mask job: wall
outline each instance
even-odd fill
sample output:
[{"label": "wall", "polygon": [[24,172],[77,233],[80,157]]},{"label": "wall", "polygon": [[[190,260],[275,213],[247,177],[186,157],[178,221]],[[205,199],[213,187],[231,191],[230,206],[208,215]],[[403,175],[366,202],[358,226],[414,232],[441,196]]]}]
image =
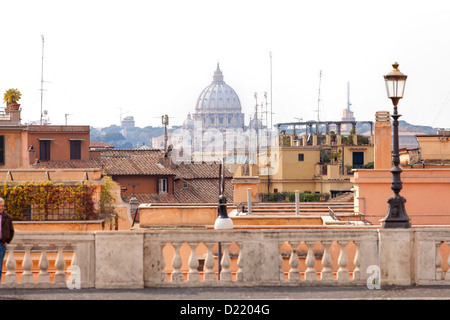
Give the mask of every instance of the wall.
[{"label": "wall", "polygon": [[50,143],[50,154],[51,160],[70,160],[70,139],[81,139],[81,159],[89,159],[89,143],[90,139],[89,134],[89,126],[33,126],[27,128],[28,134],[28,144],[33,146],[36,151],[36,158],[39,158],[39,139],[45,138],[48,139],[53,139]]},{"label": "wall", "polygon": [[17,129],[11,129],[5,130],[7,129],[0,128],[0,135],[3,135],[5,138],[5,165],[0,165],[0,168],[16,169],[28,165],[28,163],[23,161],[22,138],[22,128],[18,127]]},{"label": "wall", "polygon": [[43,232],[66,231],[92,231],[103,230],[103,220],[93,220],[91,221],[13,221],[13,224],[15,231],[28,232],[32,231],[34,232],[38,231]]},{"label": "wall", "polygon": [[[340,145],[337,147],[333,147],[333,151],[341,151],[341,157],[338,164],[332,164],[327,166],[327,174],[323,175],[320,163],[320,148],[316,146],[311,146],[299,147],[293,146],[272,148],[271,155],[271,167],[274,167],[269,172],[274,173],[267,176],[267,170],[260,174],[260,183],[258,189],[260,193],[268,193],[268,180],[270,184],[270,192],[274,192],[275,188],[279,192],[293,192],[298,189],[301,192],[307,191],[325,193],[329,193],[331,189],[341,189],[353,187],[350,181],[351,175],[347,174],[346,166],[353,166],[353,152],[363,152],[364,156],[364,164],[374,161],[374,145],[368,145],[352,146],[350,145]],[[303,161],[298,160],[298,154],[303,154]]]},{"label": "wall", "polygon": [[[156,194],[157,192],[158,176],[136,176],[124,175],[120,176],[116,175],[112,177],[116,182],[128,189],[124,193],[129,195],[136,194]],[[168,180],[169,192],[173,189],[172,183],[173,179],[172,177],[168,176]],[[135,186],[133,189],[133,185]]]},{"label": "wall", "polygon": [[[437,225],[450,224],[450,207],[447,200],[450,193],[450,169],[404,169],[400,176],[403,184],[403,188],[400,193],[406,200],[405,207],[413,225]],[[379,220],[386,216],[388,207],[387,199],[394,194],[390,186],[392,178],[391,172],[387,169],[381,170],[357,170],[354,175],[355,191],[355,212],[359,212],[365,216],[367,220],[376,225],[380,224]]]},{"label": "wall", "polygon": [[197,226],[214,225],[218,213],[217,205],[203,205],[199,204],[195,205],[181,205],[177,206],[160,204],[162,205],[154,204],[140,204],[139,209],[140,227],[173,226],[173,227],[180,226]]},{"label": "wall", "polygon": [[434,135],[415,135],[418,141],[420,146],[420,151],[421,159],[426,161],[429,160],[450,160],[450,136]]}]

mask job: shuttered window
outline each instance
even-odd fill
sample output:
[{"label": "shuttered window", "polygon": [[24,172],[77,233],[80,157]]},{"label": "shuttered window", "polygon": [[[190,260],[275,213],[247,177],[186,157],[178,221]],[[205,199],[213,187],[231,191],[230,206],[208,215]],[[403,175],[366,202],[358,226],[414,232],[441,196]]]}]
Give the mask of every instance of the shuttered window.
[{"label": "shuttered window", "polygon": [[2,134],[0,137],[0,165],[4,165],[5,163],[5,138]]},{"label": "shuttered window", "polygon": [[39,143],[39,160],[44,161],[49,161],[50,159],[50,140],[40,140]]},{"label": "shuttered window", "polygon": [[73,160],[80,160],[81,158],[81,141],[79,140],[72,140],[74,141],[70,141],[70,159]]}]

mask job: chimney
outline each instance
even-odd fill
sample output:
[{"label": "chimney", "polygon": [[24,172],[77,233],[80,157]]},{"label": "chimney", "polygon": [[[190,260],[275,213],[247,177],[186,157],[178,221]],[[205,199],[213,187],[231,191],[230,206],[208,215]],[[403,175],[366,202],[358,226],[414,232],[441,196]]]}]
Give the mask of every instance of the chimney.
[{"label": "chimney", "polygon": [[374,169],[390,169],[392,166],[392,133],[391,126],[390,115],[388,111],[378,111],[375,116],[376,120],[375,124],[374,143],[374,151],[375,155],[374,164]]},{"label": "chimney", "polygon": [[10,124],[13,125],[20,125],[21,123],[21,111],[20,104],[16,103],[11,103],[5,108],[5,112],[8,116],[9,114]]}]

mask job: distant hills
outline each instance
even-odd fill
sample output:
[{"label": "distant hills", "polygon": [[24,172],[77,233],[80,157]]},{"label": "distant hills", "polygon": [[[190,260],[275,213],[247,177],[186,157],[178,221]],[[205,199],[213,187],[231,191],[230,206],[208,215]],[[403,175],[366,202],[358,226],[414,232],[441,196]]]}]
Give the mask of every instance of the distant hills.
[{"label": "distant hills", "polygon": [[[137,127],[123,127],[115,125],[111,125],[103,128],[97,128],[91,127],[90,134],[90,141],[104,142],[113,145],[117,149],[123,149],[138,148],[144,146],[151,146],[151,141],[153,137],[158,137],[164,135],[164,127],[156,127],[148,126],[143,128]],[[430,126],[415,125],[408,123],[405,121],[399,121],[400,147],[414,148],[418,147],[417,141],[415,137],[416,134],[436,134],[438,128],[434,128]],[[365,135],[370,134],[370,125],[365,123],[361,123],[357,125],[356,132]],[[174,126],[168,129],[170,133],[181,126]],[[301,133],[301,129],[296,131]],[[291,130],[285,130],[288,132]]]}]

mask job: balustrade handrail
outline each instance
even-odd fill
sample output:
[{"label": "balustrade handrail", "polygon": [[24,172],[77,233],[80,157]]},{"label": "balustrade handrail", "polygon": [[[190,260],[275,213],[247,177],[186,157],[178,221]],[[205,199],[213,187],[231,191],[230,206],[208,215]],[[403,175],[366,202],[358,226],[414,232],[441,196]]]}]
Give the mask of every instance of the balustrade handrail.
[{"label": "balustrade handrail", "polygon": [[[196,286],[309,285],[365,285],[369,275],[367,271],[369,266],[377,265],[382,269],[388,267],[383,273],[385,282],[433,285],[450,284],[450,228],[413,228],[405,230],[389,230],[361,227],[310,227],[303,229],[239,229],[231,230],[191,229],[108,231],[38,232],[17,232],[11,244],[7,245],[7,256],[3,269],[1,288],[46,288],[65,287],[72,274],[67,270],[71,265],[79,267],[82,288],[132,288],[170,286]],[[401,269],[405,271],[404,279],[397,274],[390,274]],[[390,267],[398,260],[399,268]],[[223,248],[219,257],[218,244]]]}]

